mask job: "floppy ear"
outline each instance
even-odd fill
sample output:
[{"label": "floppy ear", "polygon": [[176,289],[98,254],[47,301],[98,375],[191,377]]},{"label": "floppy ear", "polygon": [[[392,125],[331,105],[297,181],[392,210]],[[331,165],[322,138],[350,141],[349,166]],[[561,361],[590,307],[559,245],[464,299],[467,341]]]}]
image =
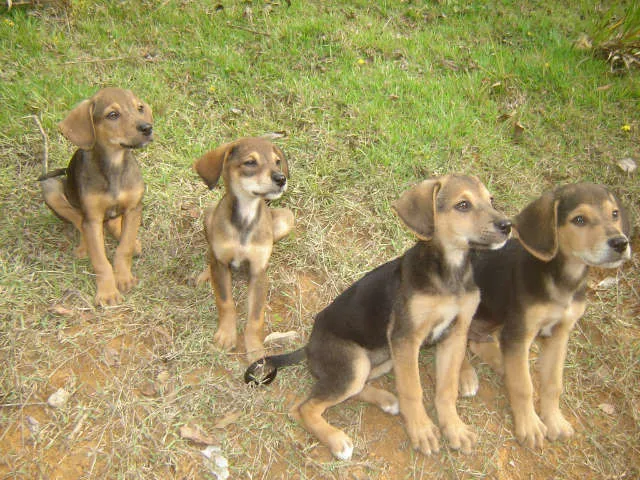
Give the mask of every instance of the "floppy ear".
[{"label": "floppy ear", "polygon": [[228,143],[208,152],[195,161],[193,168],[199,175],[211,190],[215,187],[222,173],[225,160],[232,151],[235,144],[233,143]]},{"label": "floppy ear", "polygon": [[553,192],[547,192],[524,208],[515,218],[515,229],[518,237],[521,243],[527,251],[537,258],[544,261],[549,261],[554,258],[558,250],[557,227],[557,216],[559,200],[556,199]]},{"label": "floppy ear", "polygon": [[402,194],[399,199],[392,203],[391,207],[395,211],[406,226],[418,236],[421,240],[430,240],[434,233],[436,198],[442,183],[438,180],[425,180],[410,189]]},{"label": "floppy ear", "polygon": [[283,174],[288,178],[289,176],[289,172],[288,163],[286,157],[283,152],[278,146],[274,145],[273,146],[273,147],[279,157],[280,157],[281,161],[281,169]]},{"label": "floppy ear", "polygon": [[613,195],[614,198],[618,207],[619,213],[621,218],[621,222],[623,234],[629,238],[631,237],[632,231],[631,219],[627,209],[624,206],[616,195]]},{"label": "floppy ear", "polygon": [[82,149],[87,150],[92,149],[95,143],[95,136],[93,120],[94,104],[92,100],[84,100],[74,108],[58,126],[61,132],[68,140]]}]

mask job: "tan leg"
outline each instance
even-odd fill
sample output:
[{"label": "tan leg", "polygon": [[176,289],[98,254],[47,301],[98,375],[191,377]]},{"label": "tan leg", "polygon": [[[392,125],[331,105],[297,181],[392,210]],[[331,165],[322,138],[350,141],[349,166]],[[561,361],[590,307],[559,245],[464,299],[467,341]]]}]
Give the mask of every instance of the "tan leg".
[{"label": "tan leg", "polygon": [[420,381],[418,366],[418,358],[421,339],[406,337],[404,338],[391,338],[391,347],[400,411],[405,421],[405,427],[413,447],[426,455],[439,451],[439,430],[427,416],[422,399],[422,389]]},{"label": "tan leg", "polygon": [[540,416],[547,428],[547,438],[553,441],[558,440],[565,440],[574,434],[574,429],[561,413],[559,406],[559,401],[563,386],[562,376],[569,335],[569,328],[564,325],[557,325],[551,337],[541,339],[541,349],[538,361],[540,369]]},{"label": "tan leg", "polygon": [[497,341],[489,342],[479,342],[469,341],[468,343],[469,349],[472,353],[478,356],[483,362],[487,364],[499,375],[504,375],[504,370],[502,354],[500,347]]},{"label": "tan leg", "polygon": [[275,208],[271,209],[272,221],[273,241],[274,243],[283,238],[294,228],[294,216],[291,210],[284,208]]},{"label": "tan leg", "polygon": [[[106,222],[107,229],[112,236],[117,240],[120,241],[122,232],[122,228],[124,216],[119,216]],[[136,237],[134,251],[134,256],[140,255],[142,250],[140,241]]]},{"label": "tan leg", "polygon": [[217,345],[226,350],[234,348],[237,342],[236,319],[236,311],[234,302],[232,296],[232,276],[228,266],[222,264],[210,254],[210,266],[212,285],[215,297],[218,314],[218,329],[214,336],[214,341]]},{"label": "tan leg", "polygon": [[363,388],[361,392],[356,395],[357,399],[376,405],[383,411],[392,415],[397,415],[399,412],[399,404],[397,398],[391,393],[385,390],[376,388],[366,384]]},{"label": "tan leg", "polygon": [[476,434],[461,420],[457,412],[456,403],[458,397],[459,375],[465,354],[467,341],[467,332],[475,306],[472,311],[462,311],[459,316],[450,335],[436,345],[436,386],[435,403],[441,430],[452,448],[467,454],[471,452],[477,440]]},{"label": "tan leg", "polygon": [[245,331],[245,343],[248,361],[252,361],[264,356],[263,338],[264,336],[264,311],[266,300],[268,284],[266,271],[250,273],[248,289],[248,316],[247,325]]},{"label": "tan leg", "polygon": [[83,222],[83,231],[91,263],[95,272],[97,289],[95,299],[95,303],[99,305],[113,305],[122,301],[122,296],[117,288],[113,270],[111,265],[107,260],[104,243],[104,238],[103,223],[101,218],[92,220],[86,218]]},{"label": "tan leg", "polygon": [[516,437],[519,442],[531,448],[542,448],[547,429],[536,413],[533,402],[533,388],[529,366],[529,353],[531,345],[535,337],[535,333],[531,333],[520,342],[510,344],[508,350],[504,351],[505,382],[514,419]]},{"label": "tan leg", "polygon": [[477,394],[479,387],[479,380],[476,372],[467,355],[465,354],[460,372],[459,389],[459,393],[461,397],[469,397],[474,396]]},{"label": "tan leg", "polygon": [[55,177],[41,181],[41,186],[45,202],[55,213],[75,226],[80,235],[79,245],[75,248],[74,253],[77,258],[85,258],[87,255],[87,248],[84,239],[82,223],[83,219],[82,212],[71,205],[64,193],[64,185],[61,178]]},{"label": "tan leg", "polygon": [[137,234],[141,221],[142,207],[140,203],[138,206],[125,212],[121,219],[122,226],[119,243],[114,256],[113,263],[113,269],[117,287],[120,292],[124,293],[130,290],[137,282],[137,278],[132,275],[131,270],[132,258],[134,253]]}]

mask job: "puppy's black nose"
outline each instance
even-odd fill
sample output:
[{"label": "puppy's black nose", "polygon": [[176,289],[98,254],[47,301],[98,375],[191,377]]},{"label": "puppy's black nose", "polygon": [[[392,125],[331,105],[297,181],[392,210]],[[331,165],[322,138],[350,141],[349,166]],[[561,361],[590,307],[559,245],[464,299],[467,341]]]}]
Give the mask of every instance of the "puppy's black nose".
[{"label": "puppy's black nose", "polygon": [[497,221],[493,223],[499,231],[506,235],[508,235],[511,231],[512,222],[511,221],[507,219]]},{"label": "puppy's black nose", "polygon": [[141,123],[137,125],[137,130],[144,134],[145,136],[149,136],[152,134],[153,130],[153,125],[145,122],[146,123]]},{"label": "puppy's black nose", "polygon": [[273,172],[271,176],[273,182],[280,187],[283,187],[286,183],[286,179],[285,175],[279,172]]},{"label": "puppy's black nose", "polygon": [[617,236],[619,237],[615,237],[608,240],[608,245],[617,252],[621,253],[625,251],[629,243],[627,238],[623,236]]}]

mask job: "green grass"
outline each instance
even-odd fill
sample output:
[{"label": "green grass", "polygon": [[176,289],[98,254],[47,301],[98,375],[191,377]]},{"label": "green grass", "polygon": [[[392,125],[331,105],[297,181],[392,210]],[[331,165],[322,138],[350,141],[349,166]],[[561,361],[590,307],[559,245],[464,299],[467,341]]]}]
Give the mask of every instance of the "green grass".
[{"label": "green grass", "polygon": [[[179,426],[194,422],[218,438],[234,478],[417,478],[429,474],[437,478],[634,478],[640,474],[638,443],[638,299],[637,254],[619,274],[618,290],[590,292],[588,312],[571,339],[562,408],[578,432],[572,440],[535,452],[516,446],[502,381],[483,367],[481,397],[459,402],[462,415],[480,434],[477,454],[465,457],[447,449],[427,459],[410,451],[401,422],[376,413],[373,408],[353,401],[330,410],[329,419],[349,431],[357,445],[352,464],[336,462],[285,412],[312,382],[304,367],[282,372],[275,385],[260,391],[247,390],[240,380],[244,357],[216,351],[211,344],[217,318],[210,289],[193,287],[193,280],[206,263],[201,211],[220,197],[220,189],[210,193],[190,169],[195,158],[216,145],[243,136],[285,131],[278,143],[287,154],[292,172],[289,191],[279,203],[296,211],[296,235],[277,244],[270,263],[269,330],[296,330],[308,335],[313,315],[365,271],[401,253],[413,240],[388,207],[406,187],[428,176],[456,171],[476,174],[488,185],[501,209],[512,215],[541,192],[557,184],[584,180],[607,184],[623,198],[635,219],[640,218],[638,174],[624,174],[615,163],[626,156],[640,161],[639,78],[634,70],[613,74],[608,63],[574,47],[575,40],[601,26],[602,12],[626,8],[633,2],[466,2],[451,0],[436,2],[234,2],[162,1],[116,2],[71,0],[0,9],[0,316],[0,462],[0,478],[210,478],[196,445],[179,437]],[[43,205],[36,179],[42,170],[43,142],[31,115],[38,115],[49,138],[49,168],[65,166],[74,149],[55,128],[74,105],[105,85],[131,88],[154,109],[156,142],[137,154],[147,186],[140,235],[144,254],[133,263],[141,282],[118,308],[93,309],[94,280],[89,262],[72,257],[77,235]],[[40,404],[60,386],[74,393],[67,407],[56,412]],[[424,352],[422,374],[431,415],[432,353]],[[139,390],[165,370],[170,374],[156,397],[145,397]],[[214,429],[217,420],[236,410],[242,414],[226,429]],[[27,416],[39,421],[39,434],[29,431]],[[608,416],[597,406],[612,403],[616,413]],[[244,284],[235,289],[243,313]],[[525,127],[521,136],[513,136],[516,122]],[[71,313],[55,314],[54,306],[63,306]],[[614,272],[595,272],[595,280]]]}]

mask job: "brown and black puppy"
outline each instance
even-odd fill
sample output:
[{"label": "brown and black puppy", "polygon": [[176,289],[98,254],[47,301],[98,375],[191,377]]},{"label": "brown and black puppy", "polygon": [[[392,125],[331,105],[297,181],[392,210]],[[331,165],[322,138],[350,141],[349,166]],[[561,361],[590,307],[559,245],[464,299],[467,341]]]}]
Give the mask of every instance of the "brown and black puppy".
[{"label": "brown and black puppy", "polygon": [[[503,250],[476,252],[472,255],[474,278],[481,291],[481,301],[469,332],[470,348],[500,373],[504,373],[514,419],[517,441],[533,448],[542,447],[545,435],[550,440],[569,438],[575,431],[559,410],[559,400],[562,389],[562,374],[569,334],[585,310],[585,291],[589,266],[616,268],[630,258],[630,223],[622,205],[604,186],[584,183],[561,186],[541,196],[516,216],[514,224],[519,240],[511,239]],[[540,340],[539,368],[540,376],[540,417],[534,412],[533,389],[529,367],[529,350],[536,337]],[[465,362],[461,376],[461,393],[472,394],[477,390],[477,376],[470,364]],[[500,343],[493,341],[490,333],[501,328]]]},{"label": "brown and black puppy", "polygon": [[[137,280],[131,273],[132,255],[141,251],[136,239],[141,220],[142,202],[144,187],[140,169],[130,150],[143,147],[153,140],[153,122],[151,110],[147,104],[140,100],[130,91],[117,88],[105,88],[75,107],[59,125],[64,136],[78,147],[67,168],[46,173],[39,179],[46,204],[60,217],[72,223],[80,233],[80,242],[74,253],[79,257],[84,257],[88,252],[96,277],[97,290],[94,301],[100,305],[112,305],[122,301],[122,295],[136,284]],[[105,223],[108,229],[119,241],[111,267],[105,252],[103,227]]]},{"label": "brown and black puppy", "polygon": [[[424,344],[437,343],[435,404],[440,426],[452,448],[469,452],[476,441],[475,433],[458,417],[456,406],[459,372],[465,350],[468,326],[479,301],[479,292],[473,281],[468,252],[473,248],[500,248],[509,237],[511,222],[492,207],[490,194],[478,178],[458,175],[447,176],[424,181],[403,194],[392,206],[398,215],[420,240],[402,256],[375,269],[353,284],[317,315],[308,344],[296,352],[262,359],[250,366],[245,374],[245,380],[267,383],[272,380],[278,367],[308,359],[310,369],[317,379],[308,398],[297,407],[297,413],[306,429],[327,446],[335,457],[346,460],[352,456],[353,443],[345,433],[326,422],[321,415],[326,409],[351,397],[374,403],[388,413],[403,415],[407,432],[414,447],[424,454],[438,451],[440,432],[427,415],[423,403],[418,364],[419,348]],[[398,398],[389,392],[368,385],[367,381],[386,373],[394,368]]]},{"label": "brown and black puppy", "polygon": [[232,297],[232,270],[247,262],[249,273],[248,298],[248,320],[245,332],[245,344],[248,357],[254,359],[263,355],[263,335],[264,311],[268,286],[266,270],[274,243],[285,236],[292,230],[294,223],[293,213],[287,208],[269,208],[265,200],[278,199],[287,189],[288,166],[286,158],[280,148],[263,138],[245,138],[223,145],[204,155],[195,162],[194,168],[210,188],[214,187],[222,175],[227,192],[217,205],[206,209],[204,223],[209,249],[210,274],[200,274],[199,281],[210,278],[214,292],[218,310],[219,324],[214,340],[221,348],[230,349],[236,346],[237,340],[235,303]]}]

